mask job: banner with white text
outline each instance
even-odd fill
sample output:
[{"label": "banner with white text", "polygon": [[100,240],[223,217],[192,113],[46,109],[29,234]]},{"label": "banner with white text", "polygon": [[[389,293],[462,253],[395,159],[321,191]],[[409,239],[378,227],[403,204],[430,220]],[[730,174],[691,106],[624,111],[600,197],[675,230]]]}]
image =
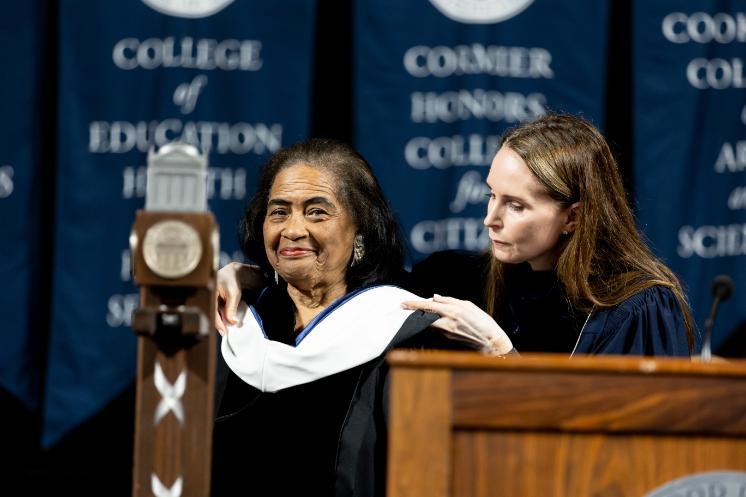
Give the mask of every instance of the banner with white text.
[{"label": "banner with white text", "polygon": [[59,139],[52,325],[45,399],[44,444],[48,446],[115,397],[134,378],[135,336],[129,327],[132,313],[138,302],[138,293],[131,281],[128,239],[135,211],[144,205],[146,151],[177,139],[209,152],[208,201],[220,225],[222,263],[240,257],[236,227],[261,165],[273,151],[308,136],[315,1],[252,2],[221,0],[178,2],[159,0],[104,2],[93,0],[73,0],[60,3],[59,36]]},{"label": "banner with white text", "polygon": [[0,386],[22,402],[27,409],[34,411],[40,406],[41,375],[42,367],[40,363],[46,344],[46,322],[42,322],[46,313],[48,303],[45,298],[48,279],[41,271],[50,255],[50,249],[41,244],[51,229],[49,216],[42,216],[42,206],[50,200],[43,195],[50,193],[42,186],[54,175],[52,167],[41,167],[50,145],[43,142],[53,128],[42,97],[50,91],[45,85],[44,69],[52,64],[45,52],[45,27],[49,21],[45,1],[34,0],[26,2],[14,2],[4,7],[0,22],[0,44],[8,49],[0,51],[0,64],[4,73],[0,80],[0,104],[3,120],[0,136],[0,216],[1,220],[0,253],[0,315],[2,319],[0,354]]},{"label": "banner with white text", "polygon": [[529,0],[483,2],[440,0],[413,0],[409,2],[358,0],[355,11],[355,144],[372,165],[401,222],[415,260],[445,249],[483,250],[489,241],[482,222],[486,207],[485,178],[503,132],[507,128],[545,114],[549,110],[581,114],[599,126],[603,123],[608,23],[608,6],[606,0],[536,2]]},{"label": "banner with white text", "polygon": [[746,58],[746,5],[739,2],[720,2],[713,0],[647,2],[639,0],[634,7],[635,180],[640,222],[656,251],[682,279],[687,288],[698,327],[702,329],[712,302],[710,283],[719,274],[730,275],[735,281],[736,290],[731,300],[721,306],[712,337],[715,349],[732,330],[746,321],[746,118],[746,76],[744,69]]}]

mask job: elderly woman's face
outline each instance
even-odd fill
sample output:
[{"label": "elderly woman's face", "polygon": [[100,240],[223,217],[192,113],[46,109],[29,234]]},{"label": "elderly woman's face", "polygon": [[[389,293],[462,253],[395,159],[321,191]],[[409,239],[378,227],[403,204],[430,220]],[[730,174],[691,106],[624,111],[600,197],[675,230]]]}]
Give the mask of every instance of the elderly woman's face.
[{"label": "elderly woman's face", "polygon": [[276,270],[290,285],[301,289],[322,288],[333,285],[344,284],[345,276],[351,258],[353,242],[356,230],[350,215],[337,196],[336,178],[329,172],[303,164],[297,164],[284,169],[277,174],[271,187],[263,229],[266,254],[269,261]]}]

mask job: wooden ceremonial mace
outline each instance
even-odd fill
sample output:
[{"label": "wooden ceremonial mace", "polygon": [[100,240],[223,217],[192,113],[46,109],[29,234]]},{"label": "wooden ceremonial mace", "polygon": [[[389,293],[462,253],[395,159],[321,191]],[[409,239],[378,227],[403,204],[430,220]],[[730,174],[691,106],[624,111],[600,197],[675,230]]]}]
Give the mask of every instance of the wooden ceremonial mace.
[{"label": "wooden ceremonial mace", "polygon": [[137,380],[133,484],[133,497],[207,497],[210,492],[210,466],[211,462],[216,345],[215,333],[211,323],[215,312],[215,282],[219,253],[218,229],[213,216],[207,210],[206,192],[207,160],[193,146],[174,142],[148,154],[146,208],[137,212],[130,240],[135,281],[140,287],[140,307],[133,313],[133,328],[138,337]]}]

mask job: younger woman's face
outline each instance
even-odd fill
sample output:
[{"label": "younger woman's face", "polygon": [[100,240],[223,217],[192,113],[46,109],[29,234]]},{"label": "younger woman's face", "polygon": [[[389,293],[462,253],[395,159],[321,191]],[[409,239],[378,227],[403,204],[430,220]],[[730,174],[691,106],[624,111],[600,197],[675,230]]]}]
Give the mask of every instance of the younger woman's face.
[{"label": "younger woman's face", "polygon": [[484,222],[488,229],[494,255],[500,262],[513,264],[528,262],[534,270],[544,270],[553,269],[560,254],[562,231],[572,232],[575,228],[574,213],[578,203],[566,208],[552,199],[518,154],[504,145],[496,155],[492,163],[487,179],[490,195],[486,216]]}]

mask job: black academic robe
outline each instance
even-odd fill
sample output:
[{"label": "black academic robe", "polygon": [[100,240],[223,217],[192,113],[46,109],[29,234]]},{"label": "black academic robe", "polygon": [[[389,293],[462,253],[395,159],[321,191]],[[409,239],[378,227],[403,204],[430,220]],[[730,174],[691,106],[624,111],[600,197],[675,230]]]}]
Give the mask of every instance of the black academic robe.
[{"label": "black academic robe", "polygon": [[576,354],[603,354],[665,356],[690,356],[688,336],[682,312],[673,292],[668,287],[654,286],[639,292],[613,308],[594,311],[580,333],[575,350]]},{"label": "black academic robe", "polygon": [[[230,496],[303,496],[373,497],[383,495],[385,490],[387,382],[388,369],[383,356],[348,370],[309,383],[288,388],[275,393],[263,393],[247,384],[230,371],[220,355],[217,394],[219,405],[214,430],[213,471],[213,497]],[[416,312],[409,316],[394,337],[389,348],[406,344],[417,344],[420,335],[438,316]],[[286,339],[287,329],[275,329],[272,337],[273,328],[280,328],[270,314],[262,316],[269,338]]]},{"label": "black academic robe", "polygon": [[[654,286],[641,291],[614,307],[594,310],[590,313],[574,308],[570,305],[563,286],[554,271],[532,271],[527,263],[510,266],[506,274],[507,291],[499,315],[499,323],[519,352],[543,352],[577,354],[608,354],[662,356],[689,356],[688,336],[682,311],[672,291],[664,286]],[[471,301],[483,307],[485,280],[488,276],[489,256],[449,251],[434,254],[413,268],[409,288],[425,297],[437,293]]]}]

